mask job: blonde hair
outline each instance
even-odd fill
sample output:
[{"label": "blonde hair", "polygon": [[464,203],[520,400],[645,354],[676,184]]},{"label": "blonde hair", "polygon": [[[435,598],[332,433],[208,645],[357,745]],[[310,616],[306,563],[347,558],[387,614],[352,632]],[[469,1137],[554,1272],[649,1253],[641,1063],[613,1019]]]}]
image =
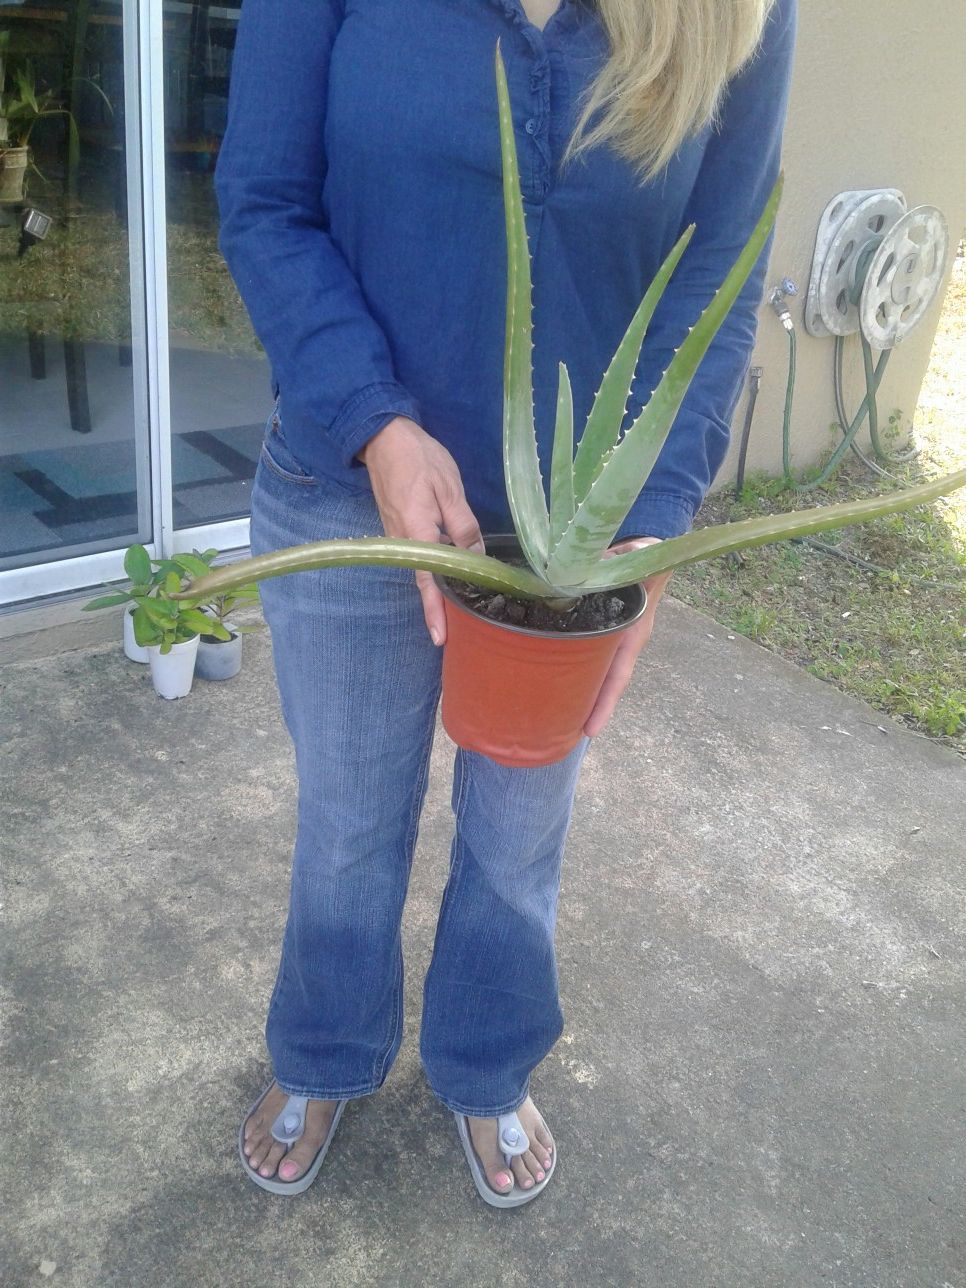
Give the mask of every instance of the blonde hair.
[{"label": "blonde hair", "polygon": [[592,146],[607,142],[636,166],[642,178],[651,177],[664,166],[687,138],[714,121],[727,82],[751,57],[758,46],[773,0],[584,0],[598,10],[612,49],[609,59],[587,93],[565,160]]}]

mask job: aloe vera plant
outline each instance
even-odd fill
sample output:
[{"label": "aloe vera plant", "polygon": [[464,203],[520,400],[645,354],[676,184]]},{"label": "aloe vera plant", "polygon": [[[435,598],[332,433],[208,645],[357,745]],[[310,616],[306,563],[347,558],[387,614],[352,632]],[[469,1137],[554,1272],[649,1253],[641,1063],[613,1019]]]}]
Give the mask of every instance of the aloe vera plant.
[{"label": "aloe vera plant", "polygon": [[650,319],[695,229],[688,228],[669,254],[642,301],[603,378],[575,452],[572,397],[566,365],[560,364],[556,421],[547,500],[535,436],[532,379],[531,269],[508,89],[499,48],[496,60],[508,266],[504,375],[503,457],[506,488],[515,530],[528,567],[522,568],[454,547],[399,538],[369,538],[312,543],[233,563],[193,582],[187,594],[205,597],[272,576],[342,565],[375,564],[420,569],[520,597],[572,603],[575,597],[599,590],[625,586],[679,566],[753,546],[817,533],[923,504],[966,485],[966,470],[890,495],[712,527],[640,549],[606,557],[606,553],[652,470],[698,366],[759,258],[774,223],[781,194],[779,179],[751,236],[717,293],[681,344],[646,406],[625,433],[621,430],[635,372]]}]

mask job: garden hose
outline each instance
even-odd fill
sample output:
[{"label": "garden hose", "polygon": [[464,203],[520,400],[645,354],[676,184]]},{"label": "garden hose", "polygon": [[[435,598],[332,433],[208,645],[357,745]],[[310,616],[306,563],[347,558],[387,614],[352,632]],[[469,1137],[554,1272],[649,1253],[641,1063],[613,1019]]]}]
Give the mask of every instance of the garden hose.
[{"label": "garden hose", "polygon": [[[873,366],[871,348],[863,336],[865,362],[866,392],[858,410],[847,426],[842,426],[843,438],[817,477],[808,483],[796,484],[791,482],[790,457],[790,417],[794,391],[794,363],[790,359],[783,426],[783,459],[786,477],[792,490],[799,492],[809,492],[822,485],[836,469],[847,451],[852,447],[853,441],[867,415],[878,429],[876,395],[889,360],[892,350],[883,350],[878,361]],[[793,333],[789,332],[790,338],[794,338]],[[790,353],[795,352],[793,345]]]},{"label": "garden hose", "polygon": [[[833,368],[833,387],[838,426],[843,433],[851,418],[845,409],[843,368],[844,338],[836,335],[834,345]],[[870,457],[865,454],[853,439],[851,446],[852,453],[863,465],[878,476],[894,482],[902,482],[899,478],[885,469]],[[908,454],[911,460],[918,451]],[[893,458],[905,460],[906,456]]]},{"label": "garden hose", "polygon": [[740,444],[735,486],[736,496],[740,497],[744,487],[747,452],[755,409],[761,385],[763,370],[760,366],[753,366],[749,372],[750,385],[745,417]]},{"label": "garden hose", "polygon": [[[897,570],[870,561],[838,547],[812,538],[792,538],[790,543],[802,545],[823,554],[827,554],[847,562],[864,570],[893,577]],[[911,574],[904,574],[902,580],[911,582],[929,589],[939,589],[960,592],[966,584],[966,578],[956,583],[941,582]]]},{"label": "garden hose", "polygon": [[783,468],[784,474],[787,479],[791,477],[790,442],[790,426],[793,403],[796,374],[797,352],[797,337],[793,325],[784,325],[789,343],[789,355],[783,418]]}]

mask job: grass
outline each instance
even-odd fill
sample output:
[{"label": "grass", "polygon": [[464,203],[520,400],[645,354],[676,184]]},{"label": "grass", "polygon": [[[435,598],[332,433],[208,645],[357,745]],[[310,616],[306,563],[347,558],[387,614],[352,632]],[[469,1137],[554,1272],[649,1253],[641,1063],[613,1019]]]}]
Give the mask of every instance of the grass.
[{"label": "grass", "polygon": [[[0,329],[20,335],[29,330],[87,341],[130,343],[131,334],[128,233],[114,210],[109,192],[93,183],[86,185],[87,199],[68,217],[56,184],[46,185],[34,174],[28,187],[33,201],[56,218],[46,240],[18,259],[17,250],[19,231],[15,226],[0,227]],[[209,174],[173,171],[168,177],[168,204],[171,215],[167,224],[169,325],[180,342],[194,343],[211,350],[241,354],[261,353],[246,313],[217,246],[217,215]]]},{"label": "grass", "polygon": [[[966,490],[931,506],[823,536],[838,556],[806,544],[783,543],[678,571],[671,586],[676,597],[708,613],[723,625],[754,640],[918,732],[939,741],[966,757]],[[874,494],[966,467],[966,257],[956,262],[910,438],[918,453],[909,463],[887,466],[900,482],[880,479],[854,458],[826,484],[803,496],[776,479],[751,478],[739,499],[731,488],[707,498],[696,526]],[[900,411],[891,415],[885,435],[899,451],[910,442]],[[874,572],[849,560],[861,559],[884,570]]]}]

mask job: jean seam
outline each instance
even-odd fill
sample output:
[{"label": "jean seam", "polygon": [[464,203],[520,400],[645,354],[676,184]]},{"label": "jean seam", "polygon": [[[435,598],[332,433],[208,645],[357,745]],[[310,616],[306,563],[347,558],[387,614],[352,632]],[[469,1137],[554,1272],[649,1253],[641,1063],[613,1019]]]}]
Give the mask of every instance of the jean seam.
[{"label": "jean seam", "polygon": [[[405,841],[405,857],[407,865],[407,883],[417,836],[425,783],[427,778],[435,728],[435,719],[428,721],[424,741]],[[381,1057],[376,1063],[374,1074],[381,1085],[388,1073],[388,1065],[393,1054],[402,1021],[402,1008],[401,1001],[404,988],[404,970],[401,962],[393,992],[393,1023],[389,1038]]]},{"label": "jean seam", "polygon": [[377,1090],[381,1084],[369,1082],[351,1088],[338,1090],[328,1087],[308,1086],[304,1084],[288,1084],[284,1083],[276,1077],[275,1082],[286,1095],[303,1096],[311,1099],[324,1100],[348,1100],[372,1094]]},{"label": "jean seam", "polygon": [[430,1082],[430,1088],[438,1100],[452,1112],[470,1117],[487,1118],[494,1118],[507,1114],[516,1112],[526,1101],[530,1093],[530,1080],[528,1076],[522,1096],[497,1107],[466,1106],[441,1095]]},{"label": "jean seam", "polygon": [[317,486],[317,479],[311,475],[297,475],[282,468],[273,458],[267,447],[262,445],[261,455],[269,469],[283,481],[303,486]]}]

